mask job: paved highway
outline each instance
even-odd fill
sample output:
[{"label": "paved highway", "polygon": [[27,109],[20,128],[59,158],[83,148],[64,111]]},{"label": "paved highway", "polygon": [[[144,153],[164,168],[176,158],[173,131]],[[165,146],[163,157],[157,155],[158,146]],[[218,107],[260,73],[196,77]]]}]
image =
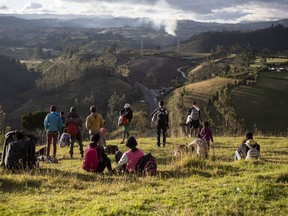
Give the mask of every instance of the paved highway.
[{"label": "paved highway", "polygon": [[152,92],[152,91],[140,83],[136,82],[136,84],[144,95],[148,105],[149,111],[149,116],[154,110],[154,109],[158,107],[158,103],[157,99]]}]

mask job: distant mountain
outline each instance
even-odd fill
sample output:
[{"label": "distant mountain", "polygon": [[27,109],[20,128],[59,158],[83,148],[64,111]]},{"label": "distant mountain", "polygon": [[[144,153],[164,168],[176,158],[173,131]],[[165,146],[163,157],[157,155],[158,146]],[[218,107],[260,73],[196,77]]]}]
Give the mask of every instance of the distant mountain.
[{"label": "distant mountain", "polygon": [[184,42],[180,46],[181,52],[209,52],[218,45],[220,45],[228,47],[236,44],[243,45],[249,45],[253,48],[258,50],[262,50],[266,48],[275,53],[276,52],[280,51],[282,52],[288,50],[288,27],[284,27],[283,25],[275,25],[268,28],[252,31],[242,32],[238,31],[206,32],[196,36]]},{"label": "distant mountain", "polygon": [[176,33],[178,37],[182,39],[186,39],[194,35],[197,35],[203,32],[208,32],[206,31],[212,32],[233,31],[239,31],[244,32],[253,31],[266,28],[280,24],[287,27],[288,25],[288,19],[283,19],[285,20],[271,21],[266,22],[244,23],[233,24],[211,23],[205,23],[197,22],[189,20],[178,21],[178,23]]},{"label": "distant mountain", "polygon": [[[101,16],[98,17],[94,16],[61,15],[44,14],[42,15],[24,15],[14,14],[8,15],[0,14],[0,28],[19,30],[23,30],[25,29],[34,31],[45,28],[108,28],[131,27],[135,28],[140,27],[149,28],[153,29],[153,22],[148,18],[131,18],[123,17]],[[281,24],[284,26],[288,26],[288,19],[282,19],[284,20],[262,22],[230,24],[197,22],[192,20],[179,20],[177,23],[177,28],[175,31],[178,39],[184,40],[200,33],[210,31],[252,31],[267,28],[273,25]],[[164,27],[155,30],[164,34]]]}]

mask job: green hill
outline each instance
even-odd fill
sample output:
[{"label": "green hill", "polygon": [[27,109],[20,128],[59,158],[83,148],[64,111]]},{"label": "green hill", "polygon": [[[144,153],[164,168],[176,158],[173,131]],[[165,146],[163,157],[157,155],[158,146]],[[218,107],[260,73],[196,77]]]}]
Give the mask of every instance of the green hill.
[{"label": "green hill", "polygon": [[[282,52],[288,49],[288,44],[287,40],[288,36],[288,28],[281,25],[276,25],[269,28],[254,31],[246,32],[235,31],[233,32],[229,31],[217,32],[206,32],[199,35],[193,37],[180,45],[181,52],[187,53],[196,52],[209,52],[218,45],[227,47],[237,45],[248,45],[254,49],[259,50],[267,49],[276,54],[278,51]],[[265,37],[262,36],[265,35]]]},{"label": "green hill", "polygon": [[275,133],[286,132],[288,127],[287,125],[288,113],[287,114],[288,106],[288,90],[288,72],[270,72],[266,71],[259,74],[259,81],[255,85],[251,86],[237,86],[231,90],[231,97],[235,106],[236,111],[240,118],[243,118],[246,126],[250,129],[256,129],[261,131],[265,133],[273,132]]}]

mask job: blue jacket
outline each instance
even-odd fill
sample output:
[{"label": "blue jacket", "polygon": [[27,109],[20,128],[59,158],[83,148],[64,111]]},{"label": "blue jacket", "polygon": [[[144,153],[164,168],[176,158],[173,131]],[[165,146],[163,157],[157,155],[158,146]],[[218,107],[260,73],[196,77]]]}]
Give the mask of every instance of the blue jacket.
[{"label": "blue jacket", "polygon": [[44,120],[44,124],[45,130],[49,131],[47,132],[54,131],[58,131],[60,132],[62,128],[63,125],[62,120],[58,112],[49,112],[51,113],[47,114]]}]

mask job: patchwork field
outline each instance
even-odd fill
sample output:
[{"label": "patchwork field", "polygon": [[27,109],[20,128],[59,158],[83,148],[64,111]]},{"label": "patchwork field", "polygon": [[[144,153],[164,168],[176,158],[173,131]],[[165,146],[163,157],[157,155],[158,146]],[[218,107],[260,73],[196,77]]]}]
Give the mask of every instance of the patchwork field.
[{"label": "patchwork field", "polygon": [[[274,132],[287,131],[288,127],[287,123],[288,115],[287,111],[288,109],[288,90],[288,72],[263,72],[259,74],[259,80],[256,85],[252,86],[237,86],[231,90],[231,97],[235,106],[236,110],[239,115],[241,119],[243,118],[245,122],[250,129],[256,128],[264,133],[268,131]],[[273,131],[273,125],[275,129]]]}]

